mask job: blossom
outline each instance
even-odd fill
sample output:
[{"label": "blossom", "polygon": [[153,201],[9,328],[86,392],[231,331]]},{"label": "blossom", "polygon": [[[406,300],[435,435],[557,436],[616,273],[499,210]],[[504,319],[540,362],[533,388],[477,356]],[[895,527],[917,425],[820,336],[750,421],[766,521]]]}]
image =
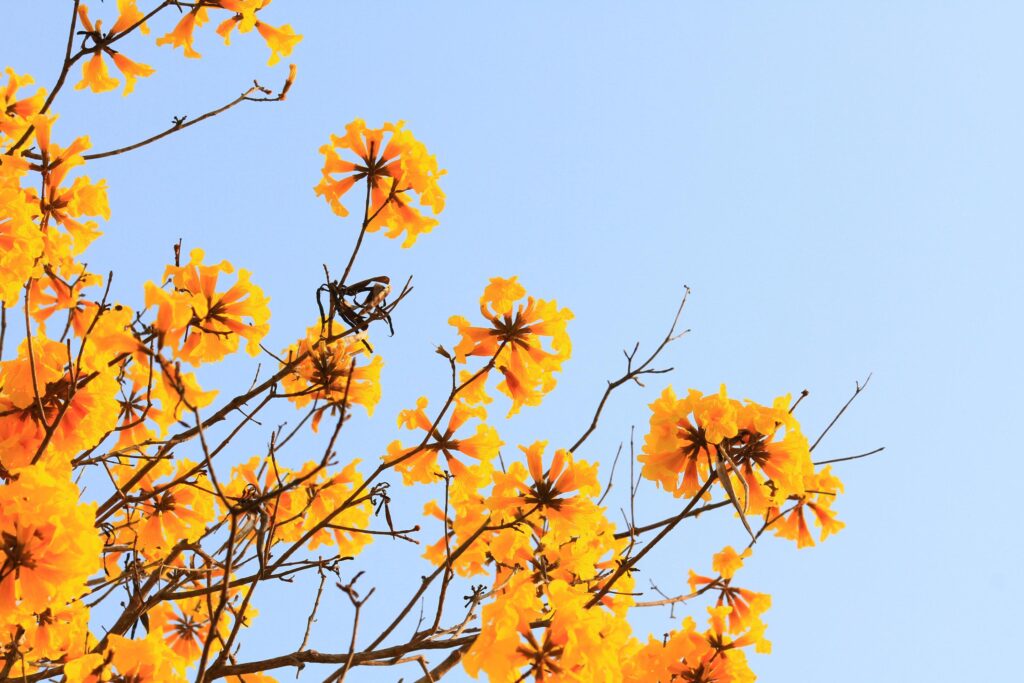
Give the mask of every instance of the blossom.
[{"label": "blossom", "polygon": [[[21,179],[25,171],[23,160],[15,156],[0,156],[0,204],[5,208],[0,215],[0,303],[9,308],[14,306],[23,292],[24,283],[37,271],[37,261],[44,248],[43,235],[35,221],[38,210],[38,202],[21,188]],[[4,119],[0,115],[0,126]]]},{"label": "blossom", "polygon": [[[38,88],[34,94],[26,96],[20,96],[18,91],[34,83],[32,77],[28,75],[18,75],[12,68],[8,67],[4,70],[7,77],[6,85],[0,87],[0,135],[15,139],[20,138],[31,124],[31,118],[38,114],[45,100],[46,92],[44,88]],[[4,158],[3,165],[11,163],[12,159]]]},{"label": "blossom", "polygon": [[57,607],[86,593],[86,580],[100,568],[101,541],[94,526],[96,503],[79,503],[79,489],[63,472],[53,471],[40,465],[31,465],[11,470],[7,483],[0,485],[0,624],[20,612],[42,613],[49,608]]},{"label": "blossom", "polygon": [[292,371],[281,379],[288,398],[296,407],[301,408],[314,401],[326,404],[317,410],[313,423],[315,429],[325,411],[337,409],[344,405],[362,405],[370,416],[381,397],[380,374],[384,362],[380,356],[374,354],[368,363],[358,363],[359,360],[371,355],[365,341],[365,334],[345,334],[339,331],[333,338],[325,337],[319,324],[308,328],[305,337],[283,351],[281,356],[285,365],[291,364]]},{"label": "blossom", "polygon": [[208,17],[206,6],[197,3],[191,10],[184,15],[170,32],[157,39],[156,44],[160,46],[169,44],[174,48],[182,47],[185,58],[200,58],[201,54],[196,51],[193,46],[195,28],[207,23]]},{"label": "blossom", "polygon": [[356,458],[338,472],[332,473],[318,463],[311,461],[283,483],[287,490],[282,499],[290,514],[286,518],[278,516],[276,523],[280,525],[278,535],[282,541],[296,542],[311,532],[307,546],[312,551],[322,545],[336,546],[339,556],[353,557],[372,541],[372,536],[367,532],[374,505],[367,499],[353,505],[350,500],[356,490],[363,486],[364,479],[356,468],[360,461]]},{"label": "blossom", "polygon": [[[84,5],[78,5],[78,15],[85,32],[96,45],[90,58],[83,63],[82,79],[75,87],[76,91],[87,87],[95,93],[108,91],[117,87],[119,81],[109,75],[103,55],[109,55],[126,80],[123,94],[127,95],[133,90],[137,78],[150,76],[156,71],[148,65],[135,62],[107,45],[108,36],[112,36],[129,29],[144,16],[137,7],[135,0],[119,0],[119,16],[107,37],[103,35],[100,21],[93,23],[88,14],[88,8]],[[147,31],[144,23],[139,27],[143,32]]]},{"label": "blossom", "polygon": [[215,32],[222,37],[226,44],[230,44],[231,33],[236,29],[241,33],[248,33],[255,28],[264,39],[272,53],[267,66],[274,66],[282,56],[288,56],[296,44],[301,41],[302,36],[295,34],[291,26],[286,24],[276,28],[258,20],[256,13],[268,5],[270,0],[220,0],[221,7],[235,13],[219,24]]},{"label": "blossom", "polygon": [[772,507],[768,513],[768,520],[775,532],[776,536],[796,541],[798,548],[813,546],[814,541],[804,515],[805,509],[810,509],[813,514],[815,525],[821,529],[819,541],[823,541],[830,535],[836,533],[845,527],[844,523],[836,518],[836,513],[830,508],[837,494],[843,491],[843,483],[831,473],[831,466],[827,466],[818,472],[805,477],[803,493],[794,497],[797,503],[787,512],[780,512],[778,507]]},{"label": "blossom", "polygon": [[163,290],[151,282],[146,283],[146,306],[157,306],[157,317],[153,327],[161,337],[162,344],[170,346],[175,356],[196,366],[204,362],[215,362],[238,349],[240,338],[246,339],[248,354],[258,355],[260,341],[270,328],[267,322],[269,318],[268,300],[260,288],[251,283],[249,270],[239,269],[236,283],[225,291],[216,291],[219,275],[234,273],[234,268],[227,260],[215,265],[203,265],[204,252],[200,249],[193,249],[188,264],[180,266],[170,265],[165,268],[164,278],[173,284],[173,291]]},{"label": "blossom", "polygon": [[514,517],[534,508],[549,520],[565,528],[586,526],[599,513],[599,509],[590,504],[590,498],[598,493],[600,489],[597,479],[597,466],[575,460],[570,450],[558,449],[553,455],[550,466],[545,470],[543,466],[543,454],[548,442],[538,441],[528,446],[520,446],[527,459],[527,469],[517,462],[510,466],[507,473],[494,472],[495,485],[488,502],[492,510],[503,513],[506,518]]},{"label": "blossom", "polygon": [[[154,556],[170,548],[180,540],[195,541],[204,535],[207,525],[214,518],[214,495],[205,475],[194,474],[198,469],[193,462],[183,458],[175,470],[167,459],[159,461],[135,484],[139,500],[132,509],[122,511],[115,527],[133,530],[138,549],[148,556]],[[123,483],[135,476],[135,468],[129,465],[114,467],[115,476]]]},{"label": "blossom", "polygon": [[[372,232],[385,226],[388,238],[395,238],[405,232],[403,247],[410,247],[420,234],[431,231],[438,221],[425,216],[412,206],[410,194],[415,193],[421,206],[429,207],[435,215],[443,211],[445,197],[437,182],[446,172],[439,169],[436,159],[404,126],[404,122],[385,123],[382,128],[369,129],[361,118],[347,124],[344,136],[331,135],[329,143],[319,148],[325,159],[321,180],[315,187],[316,194],[323,197],[338,216],[345,217],[348,213],[340,198],[359,181],[366,180],[370,197],[365,229]],[[338,153],[346,149],[359,159],[355,162],[344,160]]]},{"label": "blossom", "polygon": [[503,444],[494,428],[482,423],[477,425],[475,435],[464,438],[455,438],[455,434],[469,419],[485,417],[485,413],[481,414],[481,409],[456,401],[446,428],[442,431],[433,427],[432,420],[424,413],[429,401],[423,396],[417,402],[417,409],[401,411],[397,423],[409,429],[421,429],[430,435],[424,444],[409,448],[403,447],[400,441],[394,441],[388,447],[388,453],[383,459],[401,473],[407,485],[415,482],[431,483],[443,475],[437,464],[437,454],[443,455],[450,471],[457,478],[486,476],[487,469],[470,470],[456,455],[466,455],[488,465]]},{"label": "blossom", "polygon": [[[28,191],[30,197],[38,204],[45,243],[44,250],[49,264],[60,265],[79,254],[100,234],[94,221],[81,222],[77,219],[86,216],[99,216],[109,220],[110,215],[105,180],[93,183],[88,176],[81,176],[74,179],[69,187],[62,185],[72,169],[83,164],[82,153],[90,147],[89,137],[78,137],[65,149],[51,142],[52,117],[44,115],[33,116],[34,133],[42,160],[44,181],[41,196],[37,195],[34,188]],[[51,220],[63,227],[67,232],[63,235],[50,228]]]},{"label": "blossom", "polygon": [[97,50],[89,59],[83,62],[82,79],[74,86],[77,91],[88,87],[92,92],[97,93],[105,92],[116,88],[120,82],[109,75],[102,51]]},{"label": "blossom", "polygon": [[729,398],[723,385],[717,394],[707,395],[691,388],[686,397],[678,399],[670,386],[651,405],[650,429],[645,437],[643,451],[638,460],[643,463],[642,476],[657,482],[676,496],[693,496],[701,489],[712,471],[745,513],[764,515],[775,501],[802,492],[804,475],[810,466],[809,449],[797,422],[787,410],[788,396],[780,397],[769,407],[749,401],[745,403]]},{"label": "blossom", "polygon": [[[516,414],[522,405],[537,406],[544,396],[554,388],[556,381],[553,375],[571,355],[571,343],[565,328],[574,315],[567,309],[558,309],[556,301],[545,301],[527,297],[526,304],[519,301],[527,294],[515,276],[509,279],[492,278],[480,301],[481,314],[491,325],[487,327],[473,327],[465,317],[454,316],[449,319],[449,324],[456,327],[462,338],[454,348],[457,363],[465,363],[467,355],[489,357],[505,378],[497,388],[513,400],[508,416]],[[542,337],[548,337],[551,350],[545,349]]]},{"label": "blossom", "polygon": [[187,660],[176,653],[164,640],[160,633],[152,631],[143,639],[134,640],[113,634],[107,636],[107,645],[103,652],[86,654],[67,663],[64,670],[68,683],[97,683],[110,680],[132,681],[132,683],[184,683]]},{"label": "blossom", "polygon": [[4,379],[0,392],[0,464],[9,469],[26,465],[37,459],[57,467],[66,467],[72,457],[96,445],[115,428],[118,410],[116,398],[117,381],[113,370],[87,374],[76,365],[69,365],[67,347],[59,342],[39,335],[21,342],[16,358],[0,363],[0,374]]}]

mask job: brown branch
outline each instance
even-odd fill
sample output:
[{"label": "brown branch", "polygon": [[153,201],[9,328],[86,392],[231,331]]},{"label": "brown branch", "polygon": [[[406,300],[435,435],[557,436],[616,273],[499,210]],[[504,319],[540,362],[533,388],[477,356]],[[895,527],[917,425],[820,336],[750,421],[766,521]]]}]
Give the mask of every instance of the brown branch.
[{"label": "brown branch", "polygon": [[871,456],[885,450],[885,447],[879,447],[868,452],[852,456],[843,457],[813,462],[814,466],[826,465],[828,464],[855,460]]},{"label": "brown branch", "polygon": [[[219,678],[266,671],[278,668],[298,666],[304,664],[343,664],[349,661],[350,653],[322,653],[315,650],[305,650],[262,660],[222,666],[210,669],[207,676],[208,680]],[[351,655],[351,667],[399,658],[413,651],[458,648],[471,645],[477,639],[478,633],[442,641],[423,641],[375,650],[365,650]]]},{"label": "brown branch", "polygon": [[260,97],[251,97],[256,92],[269,92],[257,83],[245,91],[232,101],[216,109],[212,110],[186,122],[185,117],[175,117],[173,125],[167,129],[142,141],[123,147],[103,152],[83,155],[85,161],[100,159],[122,154],[145,146],[203,121],[214,117],[234,107],[243,101],[262,102],[277,102],[285,99],[285,95],[292,83],[290,75],[281,90],[276,96]]},{"label": "brown branch", "polygon": [[810,447],[811,453],[827,434],[857,397],[867,386],[872,376],[870,372],[862,384],[856,381],[855,390],[853,394],[842,407],[827,426]]},{"label": "brown branch", "polygon": [[631,353],[624,352],[627,360],[627,371],[623,376],[614,381],[609,381],[588,428],[569,450],[574,453],[596,429],[605,405],[613,391],[622,385],[632,380],[642,385],[638,379],[641,375],[650,374],[661,374],[671,371],[672,368],[656,370],[648,367],[657,357],[668,344],[686,334],[688,330],[676,335],[675,330],[687,300],[690,291],[689,287],[685,287],[685,292],[667,335],[653,352],[642,364],[634,369],[632,364],[639,347],[638,341]]}]

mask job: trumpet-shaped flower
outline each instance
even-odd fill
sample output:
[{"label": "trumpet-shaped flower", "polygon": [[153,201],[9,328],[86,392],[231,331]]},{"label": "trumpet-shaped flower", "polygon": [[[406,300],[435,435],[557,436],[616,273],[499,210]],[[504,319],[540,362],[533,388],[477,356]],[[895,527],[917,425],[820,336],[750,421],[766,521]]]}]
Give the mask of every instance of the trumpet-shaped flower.
[{"label": "trumpet-shaped flower", "polygon": [[[571,355],[571,343],[565,328],[574,315],[567,309],[558,309],[556,301],[537,300],[529,296],[524,304],[520,300],[527,294],[516,278],[492,278],[481,299],[480,313],[491,324],[487,327],[477,327],[461,316],[450,317],[449,323],[457,328],[461,339],[454,349],[457,362],[464,363],[467,356],[489,357],[505,378],[497,387],[513,400],[508,416],[516,414],[522,405],[537,406],[544,396],[554,388],[556,381],[553,375]],[[543,337],[548,337],[551,350],[544,349]]]},{"label": "trumpet-shaped flower", "polygon": [[[405,233],[403,247],[410,247],[421,233],[429,232],[437,224],[437,220],[425,216],[412,206],[411,197],[415,193],[421,206],[429,207],[435,215],[443,211],[445,197],[437,182],[446,172],[439,169],[436,159],[404,126],[404,122],[386,123],[379,129],[368,128],[363,120],[357,119],[347,125],[344,136],[331,135],[330,142],[319,149],[325,158],[321,180],[315,188],[316,194],[323,197],[337,215],[344,217],[349,213],[340,200],[359,180],[366,180],[369,200],[365,229],[372,232],[384,227],[388,238],[395,238]],[[343,149],[356,156],[358,161],[346,161],[339,154]]]},{"label": "trumpet-shaped flower", "polygon": [[254,356],[258,354],[260,341],[270,328],[267,322],[269,318],[268,300],[260,288],[250,282],[250,272],[241,268],[236,281],[227,291],[216,291],[220,274],[231,274],[235,270],[227,260],[215,265],[203,265],[203,250],[194,248],[187,264],[180,266],[168,265],[163,276],[173,284],[173,291],[167,291],[150,282],[146,284],[146,306],[157,306],[157,317],[153,326],[164,344],[170,346],[175,356],[194,365],[217,361],[238,349],[241,337],[245,339],[248,353]]}]

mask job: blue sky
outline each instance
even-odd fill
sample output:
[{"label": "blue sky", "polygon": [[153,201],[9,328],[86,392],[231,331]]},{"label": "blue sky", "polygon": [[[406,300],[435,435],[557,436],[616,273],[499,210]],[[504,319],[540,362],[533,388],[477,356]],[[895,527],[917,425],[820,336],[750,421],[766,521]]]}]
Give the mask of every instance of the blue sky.
[{"label": "blue sky", "polygon": [[[1021,539],[1017,518],[1014,438],[1021,426],[1022,164],[1024,159],[1022,7],[1014,3],[481,3],[297,3],[279,0],[265,14],[270,24],[290,22],[305,38],[292,55],[299,77],[284,104],[244,106],[129,156],[94,162],[88,172],[108,179],[113,216],[87,259],[94,271],[116,270],[115,290],[126,303],[141,304],[141,282],[158,278],[177,238],[251,270],[272,300],[271,347],[284,347],[316,318],[313,296],[324,261],[340,271],[355,238],[355,223],[339,221],[313,192],[321,163],[317,148],[357,116],[373,125],[402,118],[448,170],[442,224],[410,250],[371,234],[356,274],[414,278],[415,294],[397,311],[395,337],[378,342],[387,363],[377,420],[353,423],[344,454],[373,461],[395,435],[392,417],[422,394],[438,396],[448,379],[434,346],[454,341],[448,315],[472,313],[488,277],[517,274],[530,292],[573,309],[574,355],[545,404],[498,428],[509,447],[541,438],[567,445],[584,429],[607,379],[621,375],[623,347],[651,348],[665,334],[685,284],[693,290],[681,324],[693,331],[663,355],[674,374],[616,394],[598,432],[579,453],[608,465],[619,443],[645,431],[649,404],[665,384],[713,391],[724,381],[735,395],[768,402],[778,394],[811,390],[799,411],[807,433],[817,433],[869,372],[872,382],[815,454],[835,458],[885,446],[884,454],[838,467],[848,492],[836,505],[848,528],[814,550],[771,539],[759,545],[742,582],[774,596],[767,619],[775,653],[752,661],[762,680],[1004,680],[1017,666],[1006,644],[1019,631]],[[126,53],[159,69],[129,97],[65,92],[57,102],[59,137],[89,133],[97,150],[136,141],[168,125],[172,115],[196,115],[233,98],[254,79],[276,86],[285,72],[264,67],[268,52],[254,33],[223,47],[210,26],[201,33],[198,61],[136,39]],[[1,61],[49,86],[57,72],[66,24],[66,3],[19,3],[10,7]],[[744,541],[742,526],[725,516],[684,529],[643,574],[668,592],[683,590],[688,568],[707,569],[711,551]],[[368,556],[365,586],[378,585],[366,633],[391,616],[411,586],[426,569],[416,549],[378,543]],[[292,616],[256,625],[245,652],[267,655],[294,649],[302,635],[281,624],[303,621],[313,591],[264,595],[261,612]],[[341,650],[347,641],[348,603],[336,594],[314,647]],[[674,624],[661,610],[638,616],[637,626],[659,635]],[[258,450],[266,435],[254,433],[236,454],[240,461]],[[672,503],[648,486],[653,518]],[[403,507],[408,520],[420,511],[418,500]]]}]

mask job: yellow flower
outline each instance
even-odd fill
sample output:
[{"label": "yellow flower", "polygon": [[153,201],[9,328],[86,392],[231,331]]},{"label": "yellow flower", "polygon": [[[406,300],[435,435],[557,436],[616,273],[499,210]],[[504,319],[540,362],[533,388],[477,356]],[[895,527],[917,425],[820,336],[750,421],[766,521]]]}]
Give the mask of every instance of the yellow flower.
[{"label": "yellow flower", "polygon": [[281,359],[290,360],[303,356],[302,360],[295,364],[293,372],[285,376],[282,381],[287,398],[300,409],[314,400],[326,404],[316,411],[313,422],[314,431],[326,409],[337,410],[347,401],[348,405],[362,405],[370,416],[381,397],[380,374],[383,362],[380,356],[374,355],[369,363],[357,363],[359,359],[370,355],[365,343],[365,334],[337,336],[331,340],[323,336],[321,327],[317,325],[308,328],[306,337],[284,350]]},{"label": "yellow flower", "polygon": [[844,523],[836,518],[831,506],[837,494],[843,491],[843,483],[831,473],[831,466],[826,466],[819,472],[805,477],[803,490],[800,495],[790,496],[797,501],[792,510],[780,517],[779,507],[773,507],[769,510],[768,517],[777,536],[783,538],[796,541],[798,548],[813,546],[814,542],[804,516],[805,508],[809,508],[813,514],[816,526],[821,528],[820,541],[824,541],[829,535],[836,533],[845,527]]},{"label": "yellow flower", "polygon": [[[135,485],[140,499],[131,510],[120,512],[114,528],[131,528],[137,537],[134,544],[145,556],[154,557],[170,548],[180,540],[195,541],[204,535],[207,524],[214,520],[214,496],[211,485],[204,475],[189,475],[195,468],[195,463],[182,459],[172,476],[172,467],[169,461],[163,460],[154,467]],[[133,476],[136,470],[131,465],[114,467],[115,476],[122,484]],[[166,477],[167,481],[158,481]]]},{"label": "yellow flower", "polygon": [[[85,32],[96,46],[90,59],[83,63],[82,80],[75,86],[76,90],[89,88],[96,93],[112,90],[119,84],[118,80],[109,76],[106,64],[103,58],[104,53],[111,57],[119,71],[125,76],[126,82],[123,94],[127,95],[133,90],[136,79],[140,77],[148,77],[154,73],[154,68],[133,61],[106,45],[106,38],[102,32],[100,20],[93,24],[88,14],[88,8],[83,4],[78,7],[78,15]],[[109,35],[114,35],[129,28],[143,17],[135,4],[135,0],[119,0],[120,14]],[[145,32],[145,24],[139,27]]]},{"label": "yellow flower", "polygon": [[171,44],[173,48],[182,47],[185,57],[190,58],[198,58],[202,56],[193,47],[195,28],[204,25],[208,19],[206,6],[197,4],[181,18],[172,31],[157,39],[156,44],[159,46]]},{"label": "yellow flower", "polygon": [[[66,149],[51,142],[52,116],[38,115],[32,118],[35,135],[42,161],[44,179],[42,196],[37,195],[35,188],[29,190],[29,196],[38,204],[45,243],[44,249],[47,261],[54,265],[63,265],[70,271],[70,263],[64,263],[80,253],[100,234],[94,221],[79,222],[79,218],[85,216],[100,216],[108,220],[110,216],[105,180],[93,184],[88,176],[80,176],[73,181],[70,187],[61,187],[72,169],[84,163],[81,154],[90,147],[89,137],[77,137]],[[50,221],[56,222],[68,232],[62,235],[49,227]]]},{"label": "yellow flower", "polygon": [[119,85],[119,81],[109,75],[106,64],[102,56],[102,52],[97,51],[87,60],[83,62],[82,79],[74,86],[77,91],[88,87],[94,93],[106,92],[115,88]]},{"label": "yellow flower", "polygon": [[723,384],[718,394],[706,396],[693,388],[680,400],[669,386],[651,406],[650,430],[645,437],[643,452],[638,459],[644,464],[642,475],[657,482],[676,496],[693,496],[700,490],[712,470],[727,477],[733,494],[742,498],[739,502],[749,514],[764,515],[777,499],[802,492],[804,475],[811,466],[809,448],[796,420],[788,413],[788,397],[779,397],[771,408],[748,401],[744,404],[728,397]]},{"label": "yellow flower", "polygon": [[[421,206],[429,207],[435,215],[443,210],[445,197],[437,182],[446,172],[438,168],[436,158],[404,128],[404,122],[386,123],[379,129],[369,129],[363,120],[357,119],[347,125],[344,136],[331,135],[330,143],[319,148],[325,159],[321,180],[315,188],[316,194],[324,197],[335,213],[344,218],[348,213],[340,198],[359,181],[365,179],[369,186],[370,198],[367,231],[375,231],[384,226],[389,239],[406,233],[402,247],[410,247],[420,234],[430,231],[438,223],[435,219],[424,216],[409,201],[410,193],[415,193]],[[357,162],[343,160],[338,153],[342,150],[348,150],[359,158]]]},{"label": "yellow flower", "polygon": [[[31,124],[30,119],[38,113],[44,103],[46,94],[45,89],[39,87],[34,94],[26,97],[19,97],[18,90],[33,84],[33,79],[29,75],[18,76],[12,68],[6,67],[7,84],[0,88],[0,135],[17,140],[21,137]],[[10,164],[12,159],[4,157],[2,165]],[[4,144],[5,149],[10,145]]]},{"label": "yellow flower", "polygon": [[[39,205],[21,188],[21,178],[25,172],[19,163],[20,159],[12,156],[0,156],[0,206],[5,207],[0,214],[0,303],[9,308],[15,306],[23,293],[23,285],[37,270],[37,260],[44,250],[43,235],[35,221]],[[0,126],[6,119],[0,114]]]},{"label": "yellow flower", "polygon": [[552,457],[551,465],[545,470],[542,461],[547,442],[538,441],[529,446],[519,446],[527,458],[527,470],[518,461],[510,466],[507,473],[495,472],[494,476],[495,484],[488,503],[492,510],[502,513],[505,519],[510,519],[521,513],[534,509],[550,521],[566,529],[574,526],[586,528],[601,511],[589,500],[601,490],[597,480],[597,465],[575,460],[571,452],[559,448]]},{"label": "yellow flower", "polygon": [[[480,301],[481,314],[490,323],[490,327],[474,327],[462,316],[454,316],[449,319],[449,324],[456,327],[462,338],[454,348],[457,363],[465,363],[467,355],[490,357],[505,379],[497,387],[513,400],[508,416],[517,413],[522,405],[537,406],[544,396],[554,388],[556,381],[553,375],[571,355],[571,343],[565,328],[574,315],[567,309],[558,309],[556,301],[537,300],[528,296],[526,303],[517,303],[527,294],[515,276],[509,279],[492,278]],[[549,337],[551,350],[545,350],[541,337]]]},{"label": "yellow flower", "polygon": [[67,663],[64,670],[68,683],[97,683],[114,680],[136,683],[183,683],[187,680],[185,673],[188,662],[165,643],[160,633],[153,631],[144,639],[134,640],[112,634],[108,636],[106,649],[101,653],[84,655]]},{"label": "yellow flower", "polygon": [[65,474],[53,472],[40,465],[32,465],[12,470],[6,484],[0,485],[0,624],[20,612],[42,613],[50,607],[56,608],[86,593],[86,580],[100,568],[100,555],[103,544],[94,526],[96,503],[79,503],[79,489]]},{"label": "yellow flower", "polygon": [[118,415],[116,371],[107,367],[103,373],[87,374],[74,365],[69,367],[66,345],[39,335],[32,338],[32,358],[29,354],[29,340],[22,341],[16,358],[0,363],[0,372],[5,380],[0,390],[0,463],[9,469],[29,464],[46,442],[40,460],[56,467],[68,467],[71,458],[96,445],[115,428]]},{"label": "yellow flower", "polygon": [[263,22],[256,22],[256,28],[265,41],[272,53],[266,65],[274,66],[282,56],[289,56],[296,45],[302,40],[302,36],[295,34],[293,29],[288,23],[276,28]]},{"label": "yellow flower", "polygon": [[[437,463],[438,454],[444,455],[448,470],[457,478],[487,478],[490,462],[504,443],[499,438],[496,430],[487,424],[477,424],[475,435],[467,438],[455,438],[455,434],[469,419],[485,417],[481,410],[456,401],[444,432],[432,428],[432,420],[424,413],[429,401],[423,396],[417,402],[417,408],[413,410],[402,410],[397,423],[409,429],[420,429],[431,434],[423,447],[403,447],[400,441],[393,441],[388,447],[388,454],[382,458],[387,464],[394,464],[395,469],[401,473],[405,484],[436,482],[443,474]],[[488,466],[483,468],[470,468],[459,459],[456,454],[467,455]]]},{"label": "yellow flower", "polygon": [[190,253],[190,262],[182,266],[166,266],[164,277],[173,284],[174,290],[169,292],[150,282],[146,283],[146,306],[157,306],[157,318],[152,327],[160,334],[162,343],[170,346],[175,356],[194,365],[217,361],[238,349],[240,337],[246,339],[248,354],[258,355],[260,341],[269,329],[269,314],[268,301],[260,288],[252,284],[248,270],[239,270],[236,283],[225,291],[216,291],[219,274],[235,272],[233,266],[226,261],[213,265],[203,265],[203,250],[195,249]]}]

